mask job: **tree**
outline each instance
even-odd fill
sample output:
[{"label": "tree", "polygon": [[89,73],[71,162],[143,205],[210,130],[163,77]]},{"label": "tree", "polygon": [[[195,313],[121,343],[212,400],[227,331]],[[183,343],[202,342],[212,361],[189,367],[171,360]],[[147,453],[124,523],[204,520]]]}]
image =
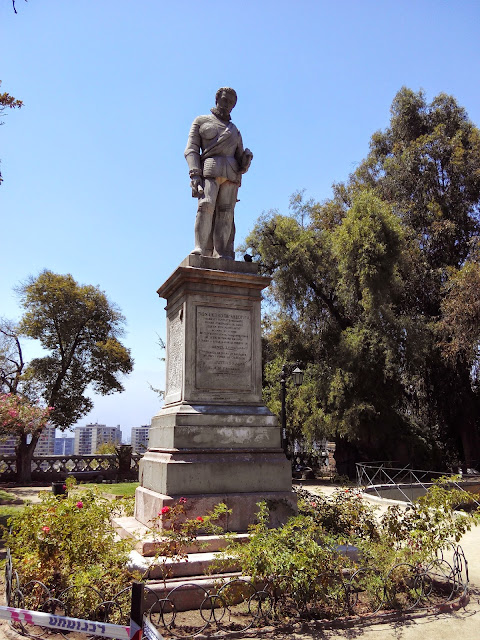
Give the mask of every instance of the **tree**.
[{"label": "tree", "polygon": [[13,436],[19,439],[26,437],[34,438],[40,435],[48,423],[52,407],[45,408],[31,404],[25,397],[9,393],[7,394],[0,393],[0,436],[7,437]]},{"label": "tree", "polygon": [[[20,108],[23,106],[23,102],[15,98],[6,92],[0,94],[0,119],[7,109],[11,109]],[[3,180],[0,171],[0,185]],[[4,124],[0,120],[0,125]],[[2,84],[0,80],[0,86]]]},{"label": "tree", "polygon": [[[0,345],[0,381],[2,390],[25,396],[31,401],[40,400],[47,406],[53,407],[50,423],[63,430],[74,424],[92,408],[93,403],[86,393],[89,388],[102,395],[124,391],[119,376],[129,373],[133,367],[130,351],[122,345],[119,339],[123,334],[124,317],[99,288],[89,285],[79,285],[71,275],[59,275],[46,270],[36,278],[31,278],[17,289],[25,312],[17,326],[5,322],[0,330],[3,341]],[[34,433],[29,443],[26,433],[22,435],[16,448],[18,477],[24,481],[29,477],[31,459],[40,434]],[[47,354],[24,363],[20,341],[22,337],[37,339]]]},{"label": "tree", "polygon": [[[393,101],[391,125],[385,132],[377,132],[372,139],[370,154],[351,180],[354,185],[374,185],[381,197],[392,205],[411,237],[409,284],[405,306],[412,318],[420,323],[426,323],[429,344],[422,368],[421,383],[423,389],[429,389],[430,427],[435,426],[444,442],[458,451],[468,467],[480,457],[478,371],[471,358],[452,358],[445,344],[457,344],[461,322],[453,322],[451,311],[460,291],[474,293],[474,288],[465,286],[479,269],[477,242],[480,230],[480,131],[469,119],[466,112],[451,95],[441,94],[428,104],[423,93],[402,88]],[[461,316],[469,315],[466,308],[458,309]],[[478,350],[478,342],[471,345],[470,352]]]},{"label": "tree", "polygon": [[454,98],[441,94],[428,105],[422,92],[415,93],[404,88],[394,98],[390,128],[373,135],[368,156],[346,183],[333,185],[333,197],[324,203],[306,202],[301,192],[292,196],[290,217],[274,211],[262,216],[245,242],[264,272],[274,277],[270,292],[271,312],[265,320],[265,398],[275,411],[279,372],[282,361],[302,361],[306,367],[304,388],[290,395],[291,428],[310,437],[335,437],[337,444],[337,465],[341,471],[353,472],[351,462],[361,459],[401,459],[435,467],[463,459],[469,467],[479,452],[478,301],[480,270],[477,245],[480,205],[480,133]]},{"label": "tree", "polygon": [[116,446],[115,442],[110,441],[112,442],[104,442],[99,445],[95,453],[98,454],[104,455],[109,454],[115,454],[116,452]]}]

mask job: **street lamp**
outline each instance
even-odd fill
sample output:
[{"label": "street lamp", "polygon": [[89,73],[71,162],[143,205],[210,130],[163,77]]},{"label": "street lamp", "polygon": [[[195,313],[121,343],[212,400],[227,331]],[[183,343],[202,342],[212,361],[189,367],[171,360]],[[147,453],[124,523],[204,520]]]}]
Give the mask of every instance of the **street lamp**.
[{"label": "street lamp", "polygon": [[[282,368],[280,381],[281,385],[281,409],[282,447],[287,457],[288,457],[288,440],[287,435],[286,412],[286,389],[287,371],[290,367],[288,365],[284,364]],[[293,377],[293,382],[296,387],[300,386],[303,382],[304,372],[302,371],[297,363],[296,368],[289,374]]]}]

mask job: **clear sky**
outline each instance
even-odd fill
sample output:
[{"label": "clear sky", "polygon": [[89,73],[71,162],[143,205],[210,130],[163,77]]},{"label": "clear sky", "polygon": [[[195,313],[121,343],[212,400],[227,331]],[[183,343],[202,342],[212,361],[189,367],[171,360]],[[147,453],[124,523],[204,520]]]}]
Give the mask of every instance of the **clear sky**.
[{"label": "clear sky", "polygon": [[163,388],[164,370],[155,336],[166,337],[164,304],[155,291],[192,249],[196,203],[189,188],[188,169],[183,154],[191,120],[214,106],[214,94],[220,86],[234,86],[239,96],[232,118],[255,157],[243,182],[236,211],[237,246],[263,211],[274,208],[287,212],[289,195],[300,188],[319,201],[331,196],[331,183],[344,180],[367,153],[371,133],[388,125],[390,103],[403,84],[414,90],[424,89],[429,100],[442,91],[454,95],[476,124],[480,126],[480,2],[476,0],[289,0],[195,1],[107,0],[17,0],[17,16],[9,0],[0,0],[0,75],[3,90],[24,101],[21,111],[10,112],[0,130],[1,187],[0,316],[16,319],[21,311],[11,287],[46,268],[58,273],[71,273],[79,283],[98,285],[127,317],[126,343],[135,359],[135,370],[125,381],[126,392],[95,400],[95,409],[79,423],[91,421],[121,426],[126,435],[134,425],[147,424],[161,406],[147,383]]}]

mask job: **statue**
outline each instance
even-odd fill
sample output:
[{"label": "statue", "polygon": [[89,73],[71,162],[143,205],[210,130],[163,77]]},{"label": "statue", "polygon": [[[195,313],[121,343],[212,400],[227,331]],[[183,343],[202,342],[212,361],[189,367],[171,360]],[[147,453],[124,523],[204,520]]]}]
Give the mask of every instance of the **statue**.
[{"label": "statue", "polygon": [[216,94],[216,106],[211,109],[211,114],[197,117],[191,127],[185,152],[191,181],[192,197],[198,198],[198,207],[195,224],[195,247],[191,253],[199,255],[220,258],[234,259],[234,237],[235,233],[234,212],[238,190],[241,184],[241,177],[249,168],[254,154],[248,149],[244,149],[240,132],[231,121],[230,114],[237,101],[236,91],[227,87],[221,87]]}]

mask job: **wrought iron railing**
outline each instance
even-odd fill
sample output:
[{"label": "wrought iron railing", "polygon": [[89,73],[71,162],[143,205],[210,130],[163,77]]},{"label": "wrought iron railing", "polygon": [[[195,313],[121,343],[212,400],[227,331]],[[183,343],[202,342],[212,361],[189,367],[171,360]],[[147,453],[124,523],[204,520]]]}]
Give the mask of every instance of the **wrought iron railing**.
[{"label": "wrought iron railing", "polygon": [[[226,635],[245,631],[253,626],[258,627],[296,620],[321,620],[325,626],[345,617],[367,619],[382,618],[418,609],[443,610],[448,603],[464,604],[468,591],[468,564],[461,547],[452,542],[438,557],[423,565],[403,563],[396,564],[383,575],[368,566],[361,566],[348,573],[319,573],[313,599],[295,591],[291,576],[274,576],[264,584],[256,584],[242,577],[215,577],[208,588],[199,581],[188,581],[169,590],[163,582],[163,593],[159,593],[158,585],[147,584],[144,590],[144,611],[153,625],[162,633],[180,638],[191,638],[203,633]],[[128,625],[131,600],[131,587],[127,587],[113,597],[107,598],[100,591],[87,586],[69,588],[59,593],[50,590],[41,582],[33,579],[23,586],[7,552],[5,574],[7,606],[46,612],[52,615],[76,617],[106,623]],[[38,638],[45,635],[45,629],[28,627],[16,622],[17,629],[26,635]],[[86,610],[79,609],[79,602],[89,605]]]},{"label": "wrought iron railing", "polygon": [[[458,476],[452,475],[448,472],[440,472],[412,469],[408,465],[395,467],[392,462],[378,462],[364,463],[356,463],[357,485],[361,488],[368,488],[370,493],[373,493],[379,497],[386,497],[384,490],[385,486],[395,488],[402,501],[412,503],[417,495],[417,489],[421,488],[426,492],[434,481],[442,477],[448,478],[448,485],[465,492],[465,484],[458,480]],[[473,498],[475,505],[480,506],[480,502]],[[465,481],[469,479],[469,475],[464,477]]]}]

